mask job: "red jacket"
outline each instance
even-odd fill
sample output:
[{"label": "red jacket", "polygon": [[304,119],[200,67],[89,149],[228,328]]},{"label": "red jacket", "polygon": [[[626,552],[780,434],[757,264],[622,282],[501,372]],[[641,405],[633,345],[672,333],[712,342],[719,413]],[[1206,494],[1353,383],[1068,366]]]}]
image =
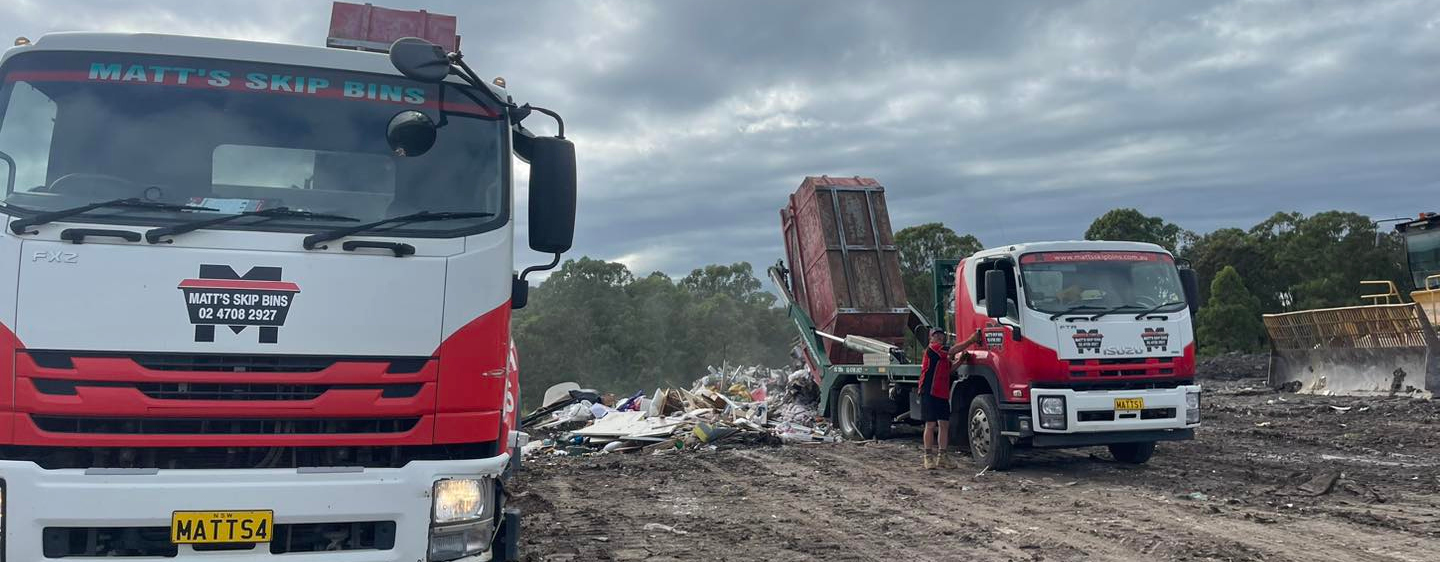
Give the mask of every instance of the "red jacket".
[{"label": "red jacket", "polygon": [[937,398],[949,400],[951,391],[951,376],[953,368],[947,350],[940,344],[932,344],[925,350],[922,366],[919,387],[922,391],[928,391],[931,395]]}]

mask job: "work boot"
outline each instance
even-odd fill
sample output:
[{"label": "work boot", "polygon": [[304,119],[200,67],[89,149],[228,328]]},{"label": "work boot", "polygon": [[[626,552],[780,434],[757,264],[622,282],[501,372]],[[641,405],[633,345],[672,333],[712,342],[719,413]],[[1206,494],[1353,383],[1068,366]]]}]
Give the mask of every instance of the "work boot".
[{"label": "work boot", "polygon": [[937,468],[937,457],[930,452],[932,451],[928,450],[924,450],[923,468],[927,470],[933,470]]},{"label": "work boot", "polygon": [[941,469],[946,469],[948,470],[957,468],[956,465],[948,455],[948,452],[941,450],[936,457],[936,466]]}]

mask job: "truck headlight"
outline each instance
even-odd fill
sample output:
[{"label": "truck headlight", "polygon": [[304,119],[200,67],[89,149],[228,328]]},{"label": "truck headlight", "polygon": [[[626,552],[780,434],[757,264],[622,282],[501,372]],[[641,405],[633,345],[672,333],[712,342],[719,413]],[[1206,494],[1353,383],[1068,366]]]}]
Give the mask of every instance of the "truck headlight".
[{"label": "truck headlight", "polygon": [[1062,396],[1043,396],[1039,398],[1040,420],[1040,427],[1044,429],[1059,430],[1065,430],[1067,422],[1066,417],[1065,398]]},{"label": "truck headlight", "polygon": [[1197,392],[1186,393],[1186,424],[1194,424],[1199,423],[1200,417],[1200,412],[1199,408],[1200,402],[1200,394]]},{"label": "truck headlight", "polygon": [[493,497],[493,486],[488,479],[448,479],[435,482],[433,490],[434,502],[432,516],[432,522],[437,525],[444,525],[480,519],[489,511]]},{"label": "truck headlight", "polygon": [[433,486],[433,504],[428,559],[432,561],[447,561],[461,558],[482,552],[489,548],[494,529],[493,513],[495,484],[488,478],[475,479],[449,479],[436,481]]}]

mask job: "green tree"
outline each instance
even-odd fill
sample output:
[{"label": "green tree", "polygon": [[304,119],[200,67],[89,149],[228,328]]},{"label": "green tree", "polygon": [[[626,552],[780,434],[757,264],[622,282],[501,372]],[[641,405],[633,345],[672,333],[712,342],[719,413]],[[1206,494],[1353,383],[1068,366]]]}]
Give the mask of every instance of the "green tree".
[{"label": "green tree", "polygon": [[1249,292],[1239,274],[1233,266],[1225,266],[1215,277],[1211,285],[1209,300],[1199,312],[1197,320],[1197,337],[1201,352],[1205,354],[1216,354],[1234,351],[1243,352],[1259,351],[1264,340],[1264,331],[1259,300]]},{"label": "green tree", "polygon": [[1121,208],[1111,210],[1093,221],[1085,233],[1085,240],[1101,240],[1145,242],[1157,244],[1174,253],[1183,232],[1178,225],[1165,222],[1161,217],[1150,217],[1133,208]]},{"label": "green tree", "polygon": [[1288,302],[1287,309],[1298,310],[1358,304],[1362,280],[1391,280],[1402,288],[1407,284],[1401,242],[1394,236],[1377,236],[1376,226],[1369,217],[1352,212],[1326,211],[1307,217],[1300,213],[1277,213],[1250,230],[1250,235],[1261,251],[1273,261],[1274,267],[1267,282],[1281,289],[1282,305]]},{"label": "green tree", "polygon": [[683,289],[702,295],[711,295],[724,294],[741,301],[767,305],[773,304],[777,297],[762,290],[763,285],[755,276],[751,265],[747,261],[728,265],[710,265],[694,270],[679,282]]},{"label": "green tree", "polygon": [[1280,296],[1286,289],[1277,273],[1274,261],[1257,240],[1243,229],[1235,228],[1224,228],[1199,236],[1192,235],[1181,251],[1181,257],[1189,259],[1199,279],[1201,303],[1208,302],[1210,295],[1210,286],[1218,273],[1226,266],[1232,266],[1244,278],[1265,311],[1277,311],[1281,309]]},{"label": "green tree", "polygon": [[532,291],[529,307],[515,312],[512,332],[521,355],[522,395],[525,410],[536,408],[544,390],[557,382],[574,381],[586,387],[626,394],[663,386],[688,385],[712,364],[761,364],[782,366],[788,363],[788,345],[793,336],[787,319],[746,263],[700,267],[678,282],[658,271],[637,279],[623,264],[582,258],[568,261]]},{"label": "green tree", "polygon": [[983,249],[980,240],[971,234],[961,235],[941,223],[935,222],[904,228],[895,234],[895,241],[908,301],[928,316],[935,307],[932,292],[932,262],[937,259],[961,259]]},{"label": "green tree", "polygon": [[[933,291],[933,262],[937,259],[961,259],[982,250],[983,246],[978,238],[970,234],[960,235],[938,221],[905,228],[894,234],[902,276],[908,301],[929,318],[935,307]],[[911,334],[906,334],[907,353],[914,357],[918,357],[923,344]],[[941,322],[944,320],[932,318],[931,322]]]}]

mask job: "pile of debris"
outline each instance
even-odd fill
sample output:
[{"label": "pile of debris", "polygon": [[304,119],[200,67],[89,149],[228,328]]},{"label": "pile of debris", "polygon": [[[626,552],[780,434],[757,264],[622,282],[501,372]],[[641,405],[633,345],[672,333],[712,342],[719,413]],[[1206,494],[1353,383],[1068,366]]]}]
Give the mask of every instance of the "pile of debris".
[{"label": "pile of debris", "polygon": [[650,452],[661,454],[673,451],[752,445],[772,445],[834,442],[840,437],[818,413],[818,387],[807,370],[787,372],[762,367],[713,369],[688,388],[657,389],[650,397],[641,391],[617,402],[615,396],[581,388],[575,383],[560,383],[546,392],[545,405],[523,418],[522,428],[535,437],[522,449],[524,454],[576,455],[599,452]]}]

